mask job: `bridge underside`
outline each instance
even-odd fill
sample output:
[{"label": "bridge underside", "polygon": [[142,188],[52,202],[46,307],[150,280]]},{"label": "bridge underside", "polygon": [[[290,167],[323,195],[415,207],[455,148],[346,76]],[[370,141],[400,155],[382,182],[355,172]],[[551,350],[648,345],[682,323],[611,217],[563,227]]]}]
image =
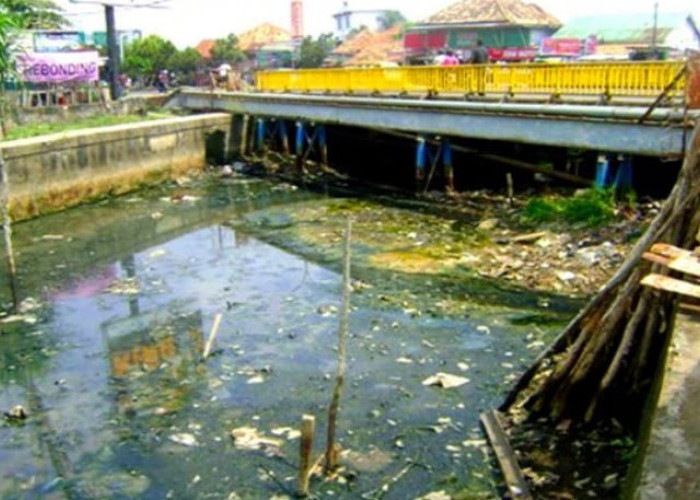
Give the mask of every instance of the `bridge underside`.
[{"label": "bridge underside", "polygon": [[189,109],[228,111],[232,113],[379,129],[386,129],[479,139],[505,141],[617,153],[663,157],[680,157],[688,138],[689,129],[681,125],[698,117],[697,111],[685,116],[680,111],[658,108],[644,117],[646,110],[642,108],[553,104],[543,105],[500,103],[480,103],[400,99],[248,93],[234,93],[185,90],[175,96],[169,105]]}]

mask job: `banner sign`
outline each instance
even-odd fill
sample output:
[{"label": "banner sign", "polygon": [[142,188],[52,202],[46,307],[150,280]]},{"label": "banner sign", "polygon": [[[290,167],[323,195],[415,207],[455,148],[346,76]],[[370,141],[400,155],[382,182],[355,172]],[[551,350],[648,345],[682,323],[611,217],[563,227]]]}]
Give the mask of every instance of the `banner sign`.
[{"label": "banner sign", "polygon": [[18,59],[18,69],[22,79],[27,82],[40,83],[85,82],[98,81],[99,56],[97,51],[86,51],[84,52],[29,53],[20,55]]},{"label": "banner sign", "polygon": [[78,31],[37,31],[33,33],[34,49],[35,52],[66,52],[78,50],[84,45],[85,39],[85,34]]},{"label": "banner sign", "polygon": [[538,50],[533,47],[506,47],[504,48],[488,48],[487,50],[490,61],[527,61],[532,60],[538,55]]}]

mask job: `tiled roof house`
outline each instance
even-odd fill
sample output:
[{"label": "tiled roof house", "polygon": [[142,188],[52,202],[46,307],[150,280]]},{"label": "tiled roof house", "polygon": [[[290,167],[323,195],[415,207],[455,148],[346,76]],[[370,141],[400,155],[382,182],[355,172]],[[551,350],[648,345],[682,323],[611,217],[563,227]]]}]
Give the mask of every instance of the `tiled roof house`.
[{"label": "tiled roof house", "polygon": [[475,46],[477,40],[481,40],[490,51],[492,58],[508,60],[528,59],[527,55],[534,55],[542,39],[548,37],[561,26],[561,22],[536,4],[524,2],[520,0],[461,0],[434,14],[425,20],[410,27],[404,37],[404,47],[409,55],[415,58],[426,57],[441,49],[450,49],[458,52],[467,52]]}]

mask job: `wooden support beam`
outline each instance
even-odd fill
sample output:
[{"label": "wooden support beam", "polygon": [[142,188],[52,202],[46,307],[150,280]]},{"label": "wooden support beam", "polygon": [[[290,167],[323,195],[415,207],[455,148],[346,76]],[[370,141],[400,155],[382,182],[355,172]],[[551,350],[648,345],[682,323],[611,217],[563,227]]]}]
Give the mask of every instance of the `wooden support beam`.
[{"label": "wooden support beam", "polygon": [[485,429],[492,447],[496,455],[508,489],[508,494],[510,498],[520,500],[531,500],[532,498],[524,478],[519,467],[514,453],[507,439],[498,417],[498,412],[491,410],[481,414],[480,417],[481,422]]}]

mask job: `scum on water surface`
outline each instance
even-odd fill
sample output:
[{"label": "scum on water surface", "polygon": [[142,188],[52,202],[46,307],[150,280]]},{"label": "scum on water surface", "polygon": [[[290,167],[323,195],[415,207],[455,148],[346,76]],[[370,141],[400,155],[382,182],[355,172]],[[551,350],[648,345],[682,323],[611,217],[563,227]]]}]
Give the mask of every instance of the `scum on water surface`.
[{"label": "scum on water surface", "polygon": [[[0,411],[23,404],[30,417],[21,424],[0,420],[0,498],[220,498],[265,499],[294,493],[299,441],[284,427],[298,428],[304,412],[317,416],[316,451],[323,450],[326,408],[332,391],[340,286],[341,226],[348,213],[355,217],[352,310],[350,318],[349,363],[338,428],[346,474],[338,481],[313,480],[312,491],[344,498],[408,499],[443,490],[459,498],[497,498],[503,490],[478,422],[479,412],[497,405],[512,381],[573,312],[571,299],[500,285],[478,276],[448,243],[451,220],[372,201],[323,196],[264,181],[247,179],[199,181],[167,186],[17,224],[14,238],[21,296],[39,299],[40,307],[15,318],[0,318]],[[251,427],[269,438],[260,450],[242,450],[230,438],[232,428]],[[421,384],[423,380],[439,372],[463,376],[470,382],[450,390]],[[216,313],[223,316],[212,357],[202,363],[201,353]],[[409,463],[416,465],[392,482]]]}]

